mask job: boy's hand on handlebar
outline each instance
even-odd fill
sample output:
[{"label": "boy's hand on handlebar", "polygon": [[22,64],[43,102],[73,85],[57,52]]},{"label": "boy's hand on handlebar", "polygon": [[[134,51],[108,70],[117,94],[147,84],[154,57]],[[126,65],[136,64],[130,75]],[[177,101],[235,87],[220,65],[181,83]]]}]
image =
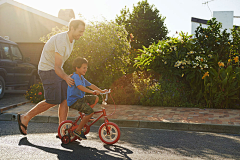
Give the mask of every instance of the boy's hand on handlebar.
[{"label": "boy's hand on handlebar", "polygon": [[96,90],[94,90],[93,93],[95,95],[99,95],[100,93],[100,91]]}]

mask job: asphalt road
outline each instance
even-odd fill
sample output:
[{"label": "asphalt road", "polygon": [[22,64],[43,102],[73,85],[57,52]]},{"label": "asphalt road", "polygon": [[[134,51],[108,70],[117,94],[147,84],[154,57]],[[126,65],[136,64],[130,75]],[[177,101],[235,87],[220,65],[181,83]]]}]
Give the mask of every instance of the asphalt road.
[{"label": "asphalt road", "polygon": [[27,137],[23,136],[19,134],[17,122],[13,121],[0,121],[0,159],[59,159],[63,160],[68,159],[150,159],[219,159],[240,159],[240,135],[220,134],[214,133],[192,132],[180,131],[162,130],[150,129],[120,128],[121,132],[121,138],[115,145],[106,145],[102,143],[98,136],[98,126],[93,126],[90,132],[87,136],[89,140],[77,141],[64,146],[59,139],[55,138],[57,132],[58,124],[48,123],[29,123],[28,133]]}]

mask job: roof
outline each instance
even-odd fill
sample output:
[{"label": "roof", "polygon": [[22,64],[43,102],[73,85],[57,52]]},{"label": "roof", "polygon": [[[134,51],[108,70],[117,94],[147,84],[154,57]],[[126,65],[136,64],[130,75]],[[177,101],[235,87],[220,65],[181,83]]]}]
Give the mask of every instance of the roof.
[{"label": "roof", "polygon": [[[208,20],[201,19],[199,18],[191,17],[191,22],[201,23],[202,24],[206,24],[207,26],[207,22]],[[236,29],[240,28],[240,26],[233,25],[235,26],[235,30]]]},{"label": "roof", "polygon": [[63,25],[68,25],[68,22],[63,20],[59,18],[46,13],[33,8],[20,3],[13,0],[0,0],[0,5],[7,3],[20,8],[22,9],[30,12],[43,17],[48,19],[54,21]]},{"label": "roof", "polygon": [[194,22],[203,24],[207,24],[207,22],[208,20],[201,19],[199,18],[191,17],[191,22]]},{"label": "roof", "polygon": [[0,36],[0,43],[4,43],[16,45],[18,44],[12,41],[8,40],[7,40]]}]

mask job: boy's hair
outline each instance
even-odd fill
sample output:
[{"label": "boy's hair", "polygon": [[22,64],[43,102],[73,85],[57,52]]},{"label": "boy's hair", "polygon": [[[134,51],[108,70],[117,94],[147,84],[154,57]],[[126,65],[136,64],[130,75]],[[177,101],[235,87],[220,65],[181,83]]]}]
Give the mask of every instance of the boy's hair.
[{"label": "boy's hair", "polygon": [[73,70],[76,71],[76,67],[81,68],[82,64],[88,64],[88,61],[84,58],[80,57],[76,57],[78,58],[75,58],[72,64]]},{"label": "boy's hair", "polygon": [[75,31],[77,29],[79,25],[83,25],[85,28],[85,22],[83,20],[79,19],[71,19],[68,26],[68,30],[70,31],[72,26],[73,27]]}]

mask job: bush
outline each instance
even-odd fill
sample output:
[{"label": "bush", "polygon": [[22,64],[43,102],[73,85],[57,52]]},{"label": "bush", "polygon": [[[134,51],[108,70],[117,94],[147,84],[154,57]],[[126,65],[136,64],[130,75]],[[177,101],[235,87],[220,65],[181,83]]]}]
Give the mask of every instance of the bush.
[{"label": "bush", "polygon": [[[140,100],[145,94],[145,88],[152,85],[156,80],[157,76],[158,75],[150,72],[146,72],[136,71],[130,74],[126,75],[125,75],[114,82],[111,87],[112,91],[112,93],[111,94],[116,104],[136,105],[141,104],[140,101]],[[110,99],[109,103],[113,103]]]},{"label": "bush", "polygon": [[[232,29],[231,34],[226,32],[226,29],[221,31],[221,23],[218,23],[214,18],[208,22],[208,28],[203,28],[199,26],[196,31],[196,38],[192,38],[186,34],[181,32],[177,38],[169,38],[169,40],[161,41],[146,48],[143,49],[136,59],[136,66],[144,70],[152,70],[160,73],[162,77],[171,77],[172,80],[178,80],[191,88],[188,91],[187,98],[190,103],[199,104],[202,106],[217,108],[236,108],[239,104],[239,69],[239,55],[240,45],[239,41],[240,37],[239,30]],[[160,86],[155,86],[152,90]]]},{"label": "bush", "polygon": [[219,67],[216,71],[214,68],[210,68],[208,74],[208,72],[203,76],[205,89],[204,94],[205,99],[209,108],[238,108],[239,102],[239,97],[240,79],[240,75],[239,77],[240,72],[240,68],[238,66],[234,71],[233,69],[231,65],[230,65],[225,68],[223,65],[223,63],[219,63]]},{"label": "bush", "polygon": [[43,100],[44,100],[44,93],[42,83],[37,83],[39,84],[34,84],[34,85],[30,87],[30,89],[26,92],[25,97],[26,99],[30,100],[31,103],[37,103]]},{"label": "bush", "polygon": [[[168,79],[168,81],[174,84],[168,85],[164,81],[164,87],[169,87],[164,89],[169,90],[174,86],[175,86],[176,82],[182,83],[185,89],[186,94],[185,95],[190,103],[196,103],[196,99],[192,98],[191,94],[194,94],[193,90],[189,87],[191,87],[189,83],[185,78],[184,69],[186,69],[187,64],[191,64],[193,61],[186,61],[186,55],[192,50],[196,47],[194,46],[195,40],[190,37],[192,36],[183,33],[178,34],[181,37],[170,37],[168,40],[160,41],[156,44],[150,45],[148,49],[144,47],[144,50],[140,50],[141,52],[136,59],[135,66],[140,68],[140,69],[149,71],[153,71],[159,74],[162,79]],[[202,75],[197,69],[194,73],[198,73],[198,77],[202,77]],[[183,105],[182,101],[178,104],[171,104],[174,105]],[[198,82],[203,84],[200,78]],[[172,101],[176,101],[175,100],[169,97]],[[158,78],[157,81],[158,83]]]},{"label": "bush", "polygon": [[[125,75],[120,78],[113,83],[111,87],[111,95],[115,103],[115,104],[124,105],[134,105],[139,104],[140,96],[139,91],[138,93],[134,86],[132,82],[132,74],[128,74],[130,75]],[[113,103],[112,99],[110,98],[108,102],[111,103]]]},{"label": "bush", "polygon": [[150,86],[146,88],[145,89],[145,93],[140,100],[142,105],[158,106],[173,107],[177,107],[186,106],[188,102],[187,96],[188,97],[189,97],[189,93],[188,90],[184,84],[184,83],[181,82],[177,80],[178,81],[174,81],[165,77],[163,78],[162,78],[157,82]]}]

